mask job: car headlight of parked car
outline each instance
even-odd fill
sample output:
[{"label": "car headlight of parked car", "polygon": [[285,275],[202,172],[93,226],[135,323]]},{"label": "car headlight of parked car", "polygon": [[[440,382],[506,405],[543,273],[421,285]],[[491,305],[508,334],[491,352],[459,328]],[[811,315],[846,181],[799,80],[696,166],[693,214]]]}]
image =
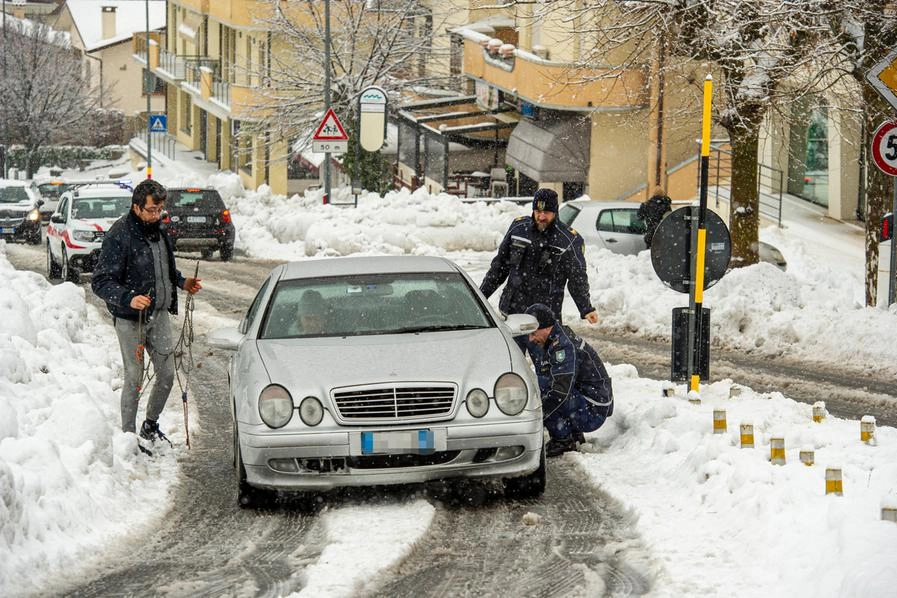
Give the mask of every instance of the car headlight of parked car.
[{"label": "car headlight of parked car", "polygon": [[294,407],[292,398],[290,394],[284,387],[275,384],[265,388],[260,395],[258,403],[259,413],[263,422],[271,428],[280,428],[287,424],[291,418]]},{"label": "car headlight of parked car", "polygon": [[497,405],[502,412],[508,415],[516,415],[520,413],[526,405],[528,396],[527,388],[525,382],[519,375],[510,372],[502,375],[496,382],[494,394]]},{"label": "car headlight of parked car", "polygon": [[321,402],[315,397],[309,396],[302,400],[299,407],[299,412],[301,420],[308,426],[316,426],[322,421],[324,412]]},{"label": "car headlight of parked car", "polygon": [[94,239],[94,231],[80,230],[75,230],[72,234],[73,239],[77,241],[88,242],[92,242]]},{"label": "car headlight of parked car", "polygon": [[38,209],[34,209],[28,213],[27,218],[28,220],[32,222],[36,222],[40,220],[40,213]]},{"label": "car headlight of parked car", "polygon": [[487,394],[482,390],[477,388],[470,391],[467,396],[466,402],[467,410],[473,417],[478,418],[482,417],[488,412],[489,406],[489,400]]}]

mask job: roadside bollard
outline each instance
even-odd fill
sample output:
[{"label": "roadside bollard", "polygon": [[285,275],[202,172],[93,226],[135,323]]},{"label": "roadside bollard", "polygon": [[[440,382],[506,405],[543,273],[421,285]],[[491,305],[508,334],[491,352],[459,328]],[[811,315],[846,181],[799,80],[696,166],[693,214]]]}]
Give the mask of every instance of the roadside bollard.
[{"label": "roadside bollard", "polygon": [[821,423],[825,419],[826,415],[825,403],[822,401],[818,401],[813,404],[812,409],[812,417],[813,421],[817,423]]},{"label": "roadside bollard", "polygon": [[874,443],[875,437],[875,429],[876,421],[874,416],[866,415],[861,418],[860,427],[860,438],[863,443]]},{"label": "roadside bollard", "polygon": [[897,523],[897,496],[888,496],[882,500],[881,507],[881,519],[885,521],[889,521]]},{"label": "roadside bollard", "polygon": [[840,468],[832,467],[826,469],[825,478],[825,491],[826,495],[831,494],[835,494],[839,496],[843,496],[842,473]]},{"label": "roadside bollard", "polygon": [[814,447],[810,446],[805,446],[800,449],[799,454],[800,461],[807,466],[812,466],[815,461],[815,454]]},{"label": "roadside bollard", "polygon": [[729,397],[731,398],[735,398],[741,395],[742,391],[742,387],[736,384],[734,384],[730,387],[729,392]]},{"label": "roadside bollard", "polygon": [[754,448],[754,435],[752,423],[740,423],[740,440],[741,448]]},{"label": "roadside bollard", "polygon": [[723,434],[727,432],[726,410],[722,409],[714,409],[713,414],[713,434]]},{"label": "roadside bollard", "polygon": [[784,437],[772,437],[770,440],[770,457],[772,464],[779,465],[785,465],[786,463]]},{"label": "roadside bollard", "polygon": [[662,397],[675,397],[675,386],[671,384],[665,384],[662,388]]},{"label": "roadside bollard", "polygon": [[688,402],[693,405],[700,405],[701,403],[700,395],[697,391],[691,390],[688,393]]}]

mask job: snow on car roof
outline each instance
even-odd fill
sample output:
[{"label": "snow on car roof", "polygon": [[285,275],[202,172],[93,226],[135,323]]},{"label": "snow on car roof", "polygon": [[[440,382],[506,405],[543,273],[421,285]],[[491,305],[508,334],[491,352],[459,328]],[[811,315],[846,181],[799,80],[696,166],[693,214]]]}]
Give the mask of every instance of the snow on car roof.
[{"label": "snow on car roof", "polygon": [[457,266],[445,258],[430,256],[359,256],[355,257],[325,258],[296,261],[284,265],[283,279],[311,278],[325,276],[338,276],[374,273],[438,272],[450,272],[457,271]]}]

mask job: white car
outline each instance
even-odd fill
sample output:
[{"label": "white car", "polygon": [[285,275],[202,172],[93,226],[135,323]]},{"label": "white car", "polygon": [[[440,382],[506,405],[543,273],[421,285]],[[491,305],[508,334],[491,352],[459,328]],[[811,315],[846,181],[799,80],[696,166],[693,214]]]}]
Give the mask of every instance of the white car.
[{"label": "white car", "polygon": [[[646,222],[638,216],[639,203],[627,201],[608,201],[588,199],[578,199],[561,204],[558,216],[560,221],[574,228],[583,238],[587,246],[602,247],[614,253],[634,255],[648,248],[644,240]],[[783,271],[787,268],[787,262],[779,250],[766,242],[760,241],[758,246],[759,260],[774,264]],[[674,205],[674,209],[682,205]]]},{"label": "white car", "polygon": [[500,479],[507,497],[535,497],[545,488],[542,411],[538,381],[512,337],[534,331],[538,324],[532,316],[517,313],[502,321],[463,269],[443,258],[415,256],[382,256],[307,260],[276,266],[264,282],[239,327],[212,331],[207,339],[212,346],[236,351],[229,364],[229,402],[232,406],[234,451],[239,504],[245,508],[266,503],[277,490],[309,494],[339,487],[417,483],[453,478]]},{"label": "white car", "polygon": [[47,270],[49,279],[61,278],[66,281],[79,282],[81,272],[92,272],[96,265],[104,236],[113,223],[131,208],[131,192],[113,181],[76,186],[61,195],[57,209],[50,218],[46,236]]}]

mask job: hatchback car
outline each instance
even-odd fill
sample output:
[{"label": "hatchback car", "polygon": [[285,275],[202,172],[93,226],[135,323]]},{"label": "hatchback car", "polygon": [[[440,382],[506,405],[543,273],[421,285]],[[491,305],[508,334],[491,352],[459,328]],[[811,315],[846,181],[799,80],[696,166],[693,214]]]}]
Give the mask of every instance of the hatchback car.
[{"label": "hatchback car", "polygon": [[62,194],[57,210],[51,217],[46,237],[47,272],[50,279],[62,278],[67,281],[78,282],[82,273],[92,272],[96,266],[105,234],[116,220],[128,212],[131,204],[131,191],[124,185],[111,181],[79,185]]},{"label": "hatchback car", "polygon": [[[576,229],[588,246],[604,248],[615,253],[634,255],[648,248],[644,240],[646,222],[638,216],[639,203],[627,201],[609,201],[585,199],[579,199],[562,204],[557,217],[562,222]],[[766,242],[760,241],[758,246],[759,260],[773,264],[782,270],[786,270],[787,262],[779,250]]]},{"label": "hatchback car", "polygon": [[537,379],[512,337],[534,331],[538,324],[532,316],[514,313],[503,322],[462,269],[442,257],[388,256],[307,260],[276,266],[265,280],[238,328],[211,331],[210,345],[236,351],[229,364],[229,395],[233,416],[234,461],[240,506],[249,507],[266,501],[274,490],[314,493],[340,487],[416,483],[453,478],[501,479],[506,496],[530,497],[542,494],[545,482],[541,402]]},{"label": "hatchback car", "polygon": [[166,229],[178,250],[191,251],[199,250],[204,258],[208,259],[217,250],[223,262],[232,259],[235,236],[235,230],[230,213],[217,190],[209,188],[169,188],[166,204],[167,216],[162,219]]},{"label": "hatchback car", "polygon": [[31,188],[30,184],[23,181],[0,179],[0,239],[8,241],[22,241],[32,244],[39,244],[41,240],[41,218],[39,210],[43,202],[35,191]]}]

